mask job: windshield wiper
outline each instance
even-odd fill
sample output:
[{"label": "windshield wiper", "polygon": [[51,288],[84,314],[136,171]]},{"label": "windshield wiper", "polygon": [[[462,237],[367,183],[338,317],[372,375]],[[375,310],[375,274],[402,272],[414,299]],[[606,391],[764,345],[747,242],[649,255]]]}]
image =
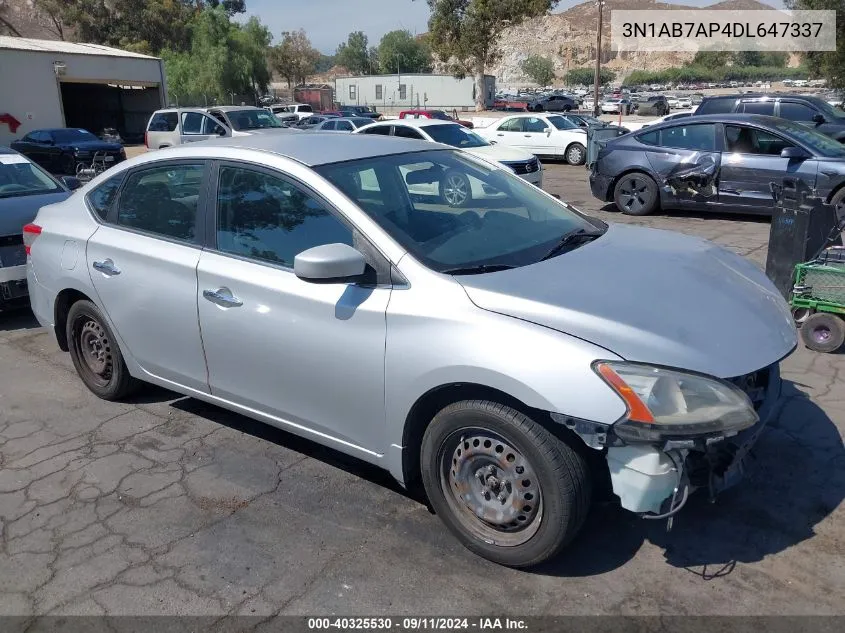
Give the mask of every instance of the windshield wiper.
[{"label": "windshield wiper", "polygon": [[481,265],[459,267],[451,268],[440,271],[445,274],[457,275],[474,274],[480,274],[501,271],[515,268],[515,266],[504,264],[479,264]]},{"label": "windshield wiper", "polygon": [[542,257],[539,261],[545,261],[563,252],[568,248],[577,246],[602,236],[604,232],[596,230],[588,231],[582,228],[579,228],[564,234],[554,247]]}]

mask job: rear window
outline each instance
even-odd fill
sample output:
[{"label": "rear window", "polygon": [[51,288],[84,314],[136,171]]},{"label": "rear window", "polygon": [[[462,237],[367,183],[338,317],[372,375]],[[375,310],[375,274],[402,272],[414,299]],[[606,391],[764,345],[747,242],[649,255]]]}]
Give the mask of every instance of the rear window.
[{"label": "rear window", "polygon": [[712,99],[708,100],[703,100],[696,111],[696,115],[729,113],[733,111],[735,103],[735,99]]},{"label": "rear window", "polygon": [[148,127],[148,131],[164,131],[171,132],[175,130],[178,124],[178,116],[176,112],[160,112],[154,114],[150,120]]}]

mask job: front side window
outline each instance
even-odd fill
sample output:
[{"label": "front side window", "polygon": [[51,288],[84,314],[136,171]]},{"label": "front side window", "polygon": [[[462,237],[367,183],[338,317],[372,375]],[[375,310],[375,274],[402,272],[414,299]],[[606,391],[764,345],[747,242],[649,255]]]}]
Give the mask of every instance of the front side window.
[{"label": "front side window", "polygon": [[362,134],[383,135],[390,135],[390,125],[378,125],[374,126],[370,126],[366,128],[361,131]]},{"label": "front side window", "polygon": [[337,130],[346,131],[351,131],[354,129],[352,123],[348,121],[337,121],[334,126]]},{"label": "front side window", "polygon": [[779,156],[782,150],[787,147],[793,147],[792,143],[772,134],[746,126],[726,125],[725,130],[726,147],[728,152],[733,153]]},{"label": "front side window", "polygon": [[[480,266],[518,267],[537,262],[549,254],[565,235],[573,231],[595,232],[601,228],[568,206],[549,197],[510,172],[473,159],[458,150],[436,150],[390,155],[319,166],[315,169],[342,191],[410,253],[428,267],[439,272],[454,272]],[[458,213],[447,201],[460,181],[469,196]]]},{"label": "front side window", "polygon": [[780,117],[793,121],[801,121],[808,122],[812,121],[814,116],[819,113],[814,109],[801,103],[793,102],[782,102],[780,104]]},{"label": "front side window", "polygon": [[198,203],[204,179],[204,163],[180,164],[156,167],[132,173],[128,178],[119,199],[117,221],[117,225],[187,242],[194,242],[196,237],[196,224]]},{"label": "front side window", "polygon": [[87,197],[88,204],[91,209],[101,220],[105,220],[125,174],[122,173],[110,178],[89,193]]},{"label": "front side window", "polygon": [[523,121],[523,132],[541,133],[544,132],[548,125],[545,120],[535,117],[526,117]]},{"label": "front side window", "polygon": [[315,246],[334,243],[353,245],[353,232],[326,208],[323,203],[287,180],[267,173],[246,168],[225,165],[220,167],[217,197],[217,222],[216,226],[217,248],[223,252],[256,259],[292,268],[296,254]]},{"label": "front side window", "polygon": [[183,114],[182,125],[182,133],[187,135],[198,134],[202,134],[203,121],[204,117],[202,114],[195,112],[187,112]]},{"label": "front side window", "polygon": [[695,125],[680,125],[673,127],[660,130],[660,145],[664,147],[702,151],[715,151],[715,125],[711,124],[697,124]]},{"label": "front side window", "polygon": [[[0,199],[59,192],[64,190],[55,180],[38,167],[22,156],[15,154],[0,154]],[[2,214],[0,214],[0,220],[2,220]]]},{"label": "front side window", "polygon": [[548,116],[548,120],[556,129],[563,130],[578,129],[579,127],[576,123],[562,116],[558,115]]}]

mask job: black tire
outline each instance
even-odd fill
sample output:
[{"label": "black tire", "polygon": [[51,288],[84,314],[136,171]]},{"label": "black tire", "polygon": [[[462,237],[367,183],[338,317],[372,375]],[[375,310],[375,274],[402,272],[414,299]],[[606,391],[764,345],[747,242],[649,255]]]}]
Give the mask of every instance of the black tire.
[{"label": "black tire", "polygon": [[642,172],[631,172],[624,175],[619,179],[614,188],[614,201],[618,209],[627,215],[640,216],[648,215],[657,209],[659,200],[657,184],[651,177]]},{"label": "black tire", "polygon": [[[471,551],[493,562],[512,567],[530,567],[554,557],[571,541],[581,528],[589,510],[592,483],[586,461],[572,448],[525,415],[507,406],[488,401],[477,400],[457,402],[444,408],[434,418],[424,434],[420,453],[423,484],[432,507],[451,532]],[[488,521],[477,516],[478,511],[487,514]]]},{"label": "black tire", "polygon": [[445,173],[440,182],[439,187],[440,196],[443,203],[454,208],[463,208],[470,204],[472,200],[472,193],[470,181],[466,175],[459,171],[455,170],[450,170]]},{"label": "black tire", "polygon": [[76,370],[86,387],[96,395],[105,400],[119,400],[129,395],[137,389],[140,383],[130,375],[115,338],[98,307],[88,300],[81,300],[71,305],[66,324],[66,333],[70,355]]},{"label": "black tire", "polygon": [[537,112],[542,112],[544,108],[543,107],[543,106],[539,104],[535,106],[534,111]]},{"label": "black tire", "polygon": [[835,209],[838,220],[845,218],[845,187],[841,187],[832,197],[830,203]]},{"label": "black tire", "polygon": [[803,323],[800,330],[802,340],[807,347],[815,351],[826,353],[834,352],[840,348],[845,340],[845,321],[837,315],[824,312],[817,312],[807,317]]},{"label": "black tire", "polygon": [[583,165],[586,161],[586,149],[584,145],[576,142],[569,145],[566,149],[564,155],[566,162],[570,165]]}]

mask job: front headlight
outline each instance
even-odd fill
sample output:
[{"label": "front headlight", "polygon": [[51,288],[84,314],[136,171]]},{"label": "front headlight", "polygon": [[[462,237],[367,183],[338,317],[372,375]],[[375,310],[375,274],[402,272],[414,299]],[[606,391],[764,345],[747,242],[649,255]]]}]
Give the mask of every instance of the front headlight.
[{"label": "front headlight", "polygon": [[732,384],[710,377],[674,370],[633,363],[600,361],[594,364],[594,369],[625,402],[628,409],[627,417],[614,425],[614,431],[622,440],[641,441],[658,441],[669,438],[697,436],[713,434],[732,435],[755,424],[759,419],[748,396]]}]

